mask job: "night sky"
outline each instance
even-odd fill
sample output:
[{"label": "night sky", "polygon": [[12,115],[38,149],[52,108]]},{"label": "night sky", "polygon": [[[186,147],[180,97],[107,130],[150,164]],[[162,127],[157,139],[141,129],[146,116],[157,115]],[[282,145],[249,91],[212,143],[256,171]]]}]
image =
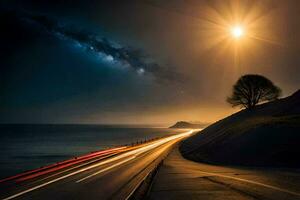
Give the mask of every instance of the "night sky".
[{"label": "night sky", "polygon": [[[0,123],[108,123],[112,124],[133,123],[169,123],[181,120],[212,122],[236,111],[225,102],[226,97],[230,95],[232,85],[241,75],[251,73],[265,75],[283,90],[283,95],[287,96],[299,89],[300,81],[300,1],[296,0],[275,1],[267,0],[232,1],[186,0],[166,1],[162,0],[96,1],[55,1],[1,1],[1,28],[0,109]],[[235,42],[225,37],[227,33],[222,28],[238,19],[249,22],[248,28],[253,37],[240,41],[237,63]]]}]

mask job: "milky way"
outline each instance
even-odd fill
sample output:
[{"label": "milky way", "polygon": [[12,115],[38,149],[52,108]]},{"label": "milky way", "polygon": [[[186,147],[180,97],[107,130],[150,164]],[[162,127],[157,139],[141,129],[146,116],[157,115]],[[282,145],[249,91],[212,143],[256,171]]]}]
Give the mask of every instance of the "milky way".
[{"label": "milky way", "polygon": [[85,30],[77,30],[72,26],[62,22],[59,22],[53,18],[43,15],[24,14],[22,18],[24,21],[40,26],[40,28],[45,29],[49,33],[54,35],[61,39],[65,40],[69,40],[73,41],[76,45],[82,47],[86,50],[94,53],[105,61],[112,62],[119,64],[124,67],[132,69],[139,75],[151,74],[160,81],[177,81],[182,79],[183,77],[170,67],[162,66],[146,56],[142,50],[122,46],[119,44],[114,43],[105,38],[93,33],[89,32]]},{"label": "milky way", "polygon": [[[234,1],[215,0],[167,1],[162,0],[148,1],[114,1],[110,0],[84,1],[11,1],[0,2],[1,27],[0,36],[1,43],[0,88],[0,122],[39,122],[43,123],[56,122],[118,123],[171,122],[179,120],[214,121],[235,111],[226,102],[226,97],[230,95],[232,86],[241,75],[254,73],[265,76],[281,88],[284,96],[292,94],[299,88],[300,78],[299,36],[300,32],[300,24],[299,15],[300,1],[288,0],[239,1],[239,6],[233,7],[230,2]],[[235,59],[236,41],[216,39],[228,35],[228,30],[220,30],[218,25],[231,22],[233,16],[240,13],[247,20],[254,20],[256,25],[247,28],[262,40],[246,38],[240,43],[240,59]],[[235,13],[235,8],[241,8],[241,12]],[[266,38],[277,43],[266,42]]]}]

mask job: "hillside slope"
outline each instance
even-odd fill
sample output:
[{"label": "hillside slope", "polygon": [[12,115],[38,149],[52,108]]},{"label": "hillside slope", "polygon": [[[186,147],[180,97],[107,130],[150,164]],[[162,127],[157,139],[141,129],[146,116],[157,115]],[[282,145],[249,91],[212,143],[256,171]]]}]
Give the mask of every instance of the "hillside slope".
[{"label": "hillside slope", "polygon": [[202,131],[184,141],[180,146],[180,150],[184,157],[196,161],[200,161],[223,164],[231,164],[260,166],[289,167],[300,167],[300,159],[297,158],[300,156],[300,90],[299,90],[291,96],[275,101],[259,105],[252,111],[243,110],[219,121],[211,125]]}]

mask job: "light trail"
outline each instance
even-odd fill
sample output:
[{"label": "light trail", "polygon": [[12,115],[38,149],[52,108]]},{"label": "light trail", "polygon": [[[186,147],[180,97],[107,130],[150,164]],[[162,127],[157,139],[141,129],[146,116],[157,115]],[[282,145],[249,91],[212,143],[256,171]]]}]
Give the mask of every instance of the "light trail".
[{"label": "light trail", "polygon": [[115,164],[103,169],[88,176],[83,178],[76,181],[76,183],[79,183],[87,179],[97,175],[106,171],[122,164],[129,161],[134,159],[136,157],[134,156],[131,157]]},{"label": "light trail", "polygon": [[103,156],[111,153],[117,151],[127,148],[125,147],[119,147],[110,149],[106,150],[103,150],[95,152],[85,155],[67,160],[49,165],[36,169],[21,173],[14,176],[8,177],[0,180],[0,183],[12,180],[17,179],[17,182],[29,179],[29,178],[33,178],[56,170],[53,169],[57,169],[65,168],[61,166],[63,166],[67,167],[68,166],[81,162],[94,158],[98,157],[99,156]]},{"label": "light trail", "polygon": [[[175,139],[179,138],[177,137],[176,137],[177,135],[174,137],[175,136],[171,136],[172,138],[164,138],[167,140],[162,139],[164,140],[163,141],[149,145],[140,148],[129,152],[122,155],[118,156],[115,158],[112,159],[116,160],[116,159],[118,160],[122,158],[126,157],[130,155],[135,155],[131,157],[130,158],[113,165],[88,176],[77,181],[75,182],[78,183],[89,178],[101,173],[108,170],[108,169],[112,169],[114,167],[129,161],[133,159],[139,155],[157,147],[168,142]],[[187,132],[188,135],[194,132],[192,131]],[[181,137],[185,137],[185,133],[184,136],[183,136],[180,135],[179,139]]]},{"label": "light trail", "polygon": [[84,166],[88,165],[92,163],[94,163],[101,160],[105,159],[114,155],[118,153],[114,153],[103,157],[98,158],[100,159],[90,161],[86,163],[86,162],[82,164],[78,165],[75,166],[59,172],[57,173],[52,174],[44,178],[39,179],[39,181],[47,180],[48,179],[64,173],[71,171],[75,169],[77,169]]},{"label": "light trail", "polygon": [[[48,185],[64,179],[78,174],[97,167],[119,160],[126,157],[131,157],[109,167],[99,171],[98,175],[99,174],[103,172],[108,170],[125,163],[126,162],[133,159],[138,155],[148,151],[168,142],[174,140],[183,138],[188,136],[192,134],[195,130],[190,130],[190,131],[172,136],[167,137],[151,143],[142,147],[139,148],[122,154],[107,160],[101,162],[81,169],[76,171],[57,178],[31,188],[18,193],[5,198],[2,200],[8,200],[13,199],[20,196],[33,191],[39,189]],[[88,176],[79,181],[80,182],[92,176]]]}]

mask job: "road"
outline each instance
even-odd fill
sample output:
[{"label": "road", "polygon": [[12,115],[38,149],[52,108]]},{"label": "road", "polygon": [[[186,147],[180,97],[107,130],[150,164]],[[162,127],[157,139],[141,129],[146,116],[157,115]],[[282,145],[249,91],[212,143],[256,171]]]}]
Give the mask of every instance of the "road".
[{"label": "road", "polygon": [[118,147],[93,153],[20,174],[9,178],[0,180],[0,199],[10,200],[11,199],[73,199],[127,199],[143,179],[170,152],[172,153],[165,160],[156,177],[148,198],[153,200],[174,199],[181,199],[228,200],[236,199],[241,200],[259,199],[282,200],[300,200],[300,170],[235,167],[231,167],[211,165],[190,161],[183,158],[175,147],[179,141],[193,133],[193,131],[188,131],[183,133],[167,137],[131,147]]},{"label": "road", "polygon": [[230,166],[220,166],[194,162],[183,158],[176,147],[165,160],[156,177],[154,182],[148,199],[153,200],[184,200],[188,199],[203,200],[253,200],[257,199],[266,200],[300,200],[300,170],[298,169],[255,168]]},{"label": "road", "polygon": [[6,179],[0,180],[0,199],[8,200],[11,199],[52,199],[86,199],[98,199],[126,199],[137,186],[140,182],[168,153],[176,143],[193,133],[193,131],[187,131],[183,133],[170,136],[133,147],[121,147],[97,152],[41,168],[20,174]]}]

